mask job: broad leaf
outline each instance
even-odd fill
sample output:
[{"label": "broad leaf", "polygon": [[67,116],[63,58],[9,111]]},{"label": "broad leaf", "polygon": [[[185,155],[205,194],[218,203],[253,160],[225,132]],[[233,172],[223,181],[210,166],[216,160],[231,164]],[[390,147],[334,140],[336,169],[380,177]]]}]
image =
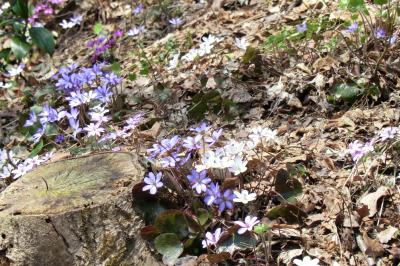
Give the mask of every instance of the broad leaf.
[{"label": "broad leaf", "polygon": [[348,102],[353,102],[357,98],[361,91],[361,89],[354,84],[348,84],[345,83],[334,86],[333,91],[332,91],[335,98],[336,99],[341,99]]},{"label": "broad leaf", "polygon": [[292,177],[290,177],[289,173],[285,170],[284,169],[280,169],[277,174],[276,177],[274,187],[275,187],[275,191],[280,194],[281,197],[277,197],[280,202],[284,202],[287,201],[293,203],[296,201],[296,197],[302,193],[302,186],[300,182],[296,179]]},{"label": "broad leaf", "polygon": [[287,223],[292,224],[297,223],[301,223],[306,216],[307,218],[307,214],[299,208],[294,205],[288,204],[282,204],[272,209],[268,212],[266,216],[270,219],[273,220],[280,217],[284,219]]},{"label": "broad leaf", "polygon": [[222,241],[218,244],[217,252],[220,253],[225,252],[229,252],[231,255],[234,251],[238,250],[254,249],[252,248],[254,248],[257,242],[255,238],[250,234],[244,234],[240,235],[236,233],[235,233],[227,239]]},{"label": "broad leaf", "polygon": [[154,242],[156,250],[161,254],[163,255],[163,262],[166,264],[174,264],[174,263],[178,257],[182,254],[183,250],[183,246],[179,239],[177,235],[172,233],[165,233],[160,235],[156,238]]},{"label": "broad leaf", "polygon": [[11,38],[11,50],[18,60],[20,60],[26,56],[28,54],[31,47],[30,45],[21,38],[19,36],[15,36]]},{"label": "broad leaf", "polygon": [[55,47],[53,36],[50,31],[42,27],[32,27],[29,31],[29,33],[32,39],[33,43],[34,43],[43,51],[51,55],[53,54]]},{"label": "broad leaf", "polygon": [[28,0],[14,0],[12,3],[12,9],[13,13],[20,17],[20,18],[27,19],[29,16]]},{"label": "broad leaf", "polygon": [[165,233],[173,233],[177,234],[180,238],[184,238],[188,235],[189,231],[188,228],[188,224],[186,216],[182,211],[178,210],[167,210],[159,215],[156,220],[154,225],[160,232]]},{"label": "broad leaf", "polygon": [[29,156],[29,158],[33,158],[35,156],[42,150],[44,146],[43,141],[43,139],[41,139],[39,143],[34,147]]}]

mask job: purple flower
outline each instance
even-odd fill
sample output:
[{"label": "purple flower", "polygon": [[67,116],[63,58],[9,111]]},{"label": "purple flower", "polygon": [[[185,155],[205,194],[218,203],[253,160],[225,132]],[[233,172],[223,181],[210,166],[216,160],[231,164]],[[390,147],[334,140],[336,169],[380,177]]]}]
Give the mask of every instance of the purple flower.
[{"label": "purple flower", "polygon": [[393,139],[398,132],[398,128],[394,127],[387,127],[383,129],[379,132],[379,136],[382,142],[388,139]]},{"label": "purple flower", "polygon": [[211,181],[211,179],[206,176],[207,174],[207,172],[205,170],[199,173],[197,171],[193,170],[191,171],[191,175],[188,175],[187,177],[192,186],[192,189],[195,189],[197,193],[197,194],[201,194],[201,193],[206,191],[207,189],[206,185],[210,183]]},{"label": "purple flower", "polygon": [[28,121],[27,119],[25,122],[24,127],[28,127],[33,125],[37,120],[37,116],[36,116],[35,112],[31,111],[29,115]]},{"label": "purple flower", "polygon": [[95,97],[103,103],[107,103],[111,101],[111,97],[113,94],[109,89],[107,86],[107,85],[104,84],[96,88],[95,93],[96,91],[97,97]]},{"label": "purple flower", "polygon": [[175,152],[172,156],[169,156],[161,158],[160,161],[161,166],[165,168],[172,167],[176,167],[177,163],[181,160]]},{"label": "purple flower", "polygon": [[202,135],[197,135],[194,137],[187,137],[187,138],[183,140],[183,144],[182,145],[190,151],[190,150],[194,150],[198,149],[202,147]]},{"label": "purple flower", "polygon": [[105,85],[109,85],[115,86],[121,82],[122,80],[123,79],[119,77],[115,74],[111,72],[104,75],[101,79],[104,84]]},{"label": "purple flower", "polygon": [[124,128],[124,130],[132,130],[136,128],[139,123],[143,120],[143,113],[139,113],[130,117],[126,122],[127,125]]},{"label": "purple flower", "polygon": [[71,118],[68,121],[70,126],[73,130],[73,137],[76,138],[76,135],[81,132],[82,132],[82,128],[79,127],[79,121],[75,119]]},{"label": "purple flower", "polygon": [[209,206],[215,202],[217,202],[219,199],[221,195],[221,192],[220,192],[218,183],[211,183],[209,187],[206,191],[206,195],[204,199],[204,202]]},{"label": "purple flower", "polygon": [[386,33],[384,29],[382,28],[377,28],[379,29],[375,30],[375,36],[377,39],[381,39],[386,37]]},{"label": "purple flower", "polygon": [[244,222],[240,221],[233,222],[241,227],[238,231],[238,234],[243,234],[248,231],[251,232],[253,229],[254,225],[258,224],[260,222],[257,218],[256,216],[253,217],[249,215],[245,217],[245,221]]},{"label": "purple flower", "polygon": [[69,118],[68,119],[74,118],[72,119],[77,119],[79,114],[79,110],[76,108],[71,108],[69,113],[68,113],[65,115]]},{"label": "purple flower", "polygon": [[60,134],[56,136],[55,141],[57,144],[61,144],[64,140],[65,138],[63,134]]},{"label": "purple flower", "polygon": [[182,24],[183,22],[183,20],[182,19],[178,17],[175,17],[169,20],[169,22],[170,24],[176,27]]},{"label": "purple flower", "polygon": [[131,29],[127,32],[127,36],[133,37],[140,34],[140,33],[144,32],[145,28],[144,25],[139,25],[141,26],[135,27]]},{"label": "purple flower", "polygon": [[222,134],[222,129],[220,129],[218,130],[213,132],[211,136],[210,137],[206,137],[205,140],[210,146],[214,144],[216,143],[214,142],[217,142]]},{"label": "purple flower", "polygon": [[117,30],[113,33],[113,37],[116,38],[122,37],[123,35],[123,31],[119,29]]},{"label": "purple flower", "polygon": [[206,133],[211,127],[206,124],[208,123],[202,122],[198,127],[190,129],[192,130],[190,131],[194,131],[198,133]]},{"label": "purple flower", "polygon": [[44,134],[45,130],[46,129],[42,127],[41,129],[40,127],[32,137],[34,143],[40,142],[39,141]]},{"label": "purple flower", "polygon": [[227,208],[229,209],[233,209],[233,199],[236,198],[236,197],[230,189],[228,189],[224,191],[224,192],[215,202],[219,207],[219,211],[222,212]]},{"label": "purple flower", "polygon": [[346,31],[350,33],[356,33],[354,32],[358,29],[359,25],[358,22],[355,22],[349,26]]},{"label": "purple flower", "polygon": [[367,154],[368,153],[374,150],[374,144],[375,140],[373,138],[372,140],[364,144],[361,142],[357,140],[349,144],[348,151],[352,157],[353,161],[357,161]]},{"label": "purple flower", "polygon": [[159,155],[161,155],[173,149],[180,139],[179,136],[173,136],[172,138],[168,139],[163,139],[160,144],[162,148],[162,150]]},{"label": "purple flower", "polygon": [[133,14],[137,15],[141,13],[143,9],[143,4],[140,4],[133,9]]},{"label": "purple flower", "polygon": [[306,31],[307,31],[307,23],[304,21],[303,23],[296,25],[296,28],[297,32],[302,33]]},{"label": "purple flower", "polygon": [[43,125],[49,122],[54,122],[58,121],[58,114],[56,110],[48,106],[48,104],[46,104],[43,106],[43,110],[39,115],[40,119],[39,119],[42,125]]},{"label": "purple flower", "polygon": [[220,239],[222,232],[221,228],[217,228],[214,233],[208,232],[206,233],[205,238],[202,242],[202,244],[203,248],[207,248],[207,247],[212,245],[216,245]]},{"label": "purple flower", "polygon": [[147,177],[144,178],[144,183],[147,184],[143,187],[142,191],[146,191],[149,190],[150,194],[154,194],[153,195],[157,193],[157,189],[162,187],[163,185],[163,183],[161,181],[163,174],[162,176],[162,172],[156,173],[150,172]]}]

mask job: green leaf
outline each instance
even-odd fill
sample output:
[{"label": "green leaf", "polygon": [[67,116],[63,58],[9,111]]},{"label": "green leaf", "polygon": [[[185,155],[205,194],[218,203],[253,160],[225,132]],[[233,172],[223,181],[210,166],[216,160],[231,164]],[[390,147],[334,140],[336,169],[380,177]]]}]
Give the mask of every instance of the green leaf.
[{"label": "green leaf", "polygon": [[197,217],[200,225],[205,225],[209,219],[210,218],[210,214],[209,213],[206,209],[200,208],[197,211]]},{"label": "green leaf", "polygon": [[217,252],[220,253],[224,252],[228,252],[232,254],[234,251],[239,250],[253,249],[257,242],[255,238],[250,234],[244,234],[240,235],[236,233],[235,234],[231,236],[227,239],[222,241],[218,244]]},{"label": "green leaf", "polygon": [[21,38],[19,36],[15,36],[11,38],[11,50],[18,60],[20,60],[26,56],[28,54],[31,47],[30,45]]},{"label": "green leaf", "polygon": [[11,50],[10,48],[4,48],[6,49],[2,49],[0,52],[0,58],[6,60],[4,61],[8,61],[8,58],[10,54]]},{"label": "green leaf", "polygon": [[387,4],[388,2],[388,0],[374,0],[374,2],[373,0],[374,4],[381,5]]},{"label": "green leaf", "polygon": [[269,227],[265,224],[259,224],[255,226],[254,227],[253,231],[257,234],[261,235],[265,233],[269,230]]},{"label": "green leaf", "polygon": [[332,91],[335,98],[336,99],[341,99],[348,102],[352,102],[356,100],[356,99],[359,95],[361,91],[361,90],[357,85],[353,84],[348,84],[344,83],[335,86]]},{"label": "green leaf", "polygon": [[32,27],[29,31],[29,33],[32,39],[33,43],[34,43],[43,51],[51,55],[53,54],[55,48],[55,44],[52,33],[48,30],[42,27]]},{"label": "green leaf", "polygon": [[188,227],[188,223],[185,215],[182,211],[178,210],[167,210],[159,215],[156,220],[154,224],[155,226],[160,232],[165,233],[173,233],[177,234],[180,238],[185,238],[188,234],[189,232]]},{"label": "green leaf", "polygon": [[99,22],[98,22],[93,26],[93,30],[94,34],[99,35],[102,33],[103,29],[103,25]]},{"label": "green leaf", "polygon": [[39,143],[34,147],[29,156],[29,158],[33,158],[35,156],[42,150],[44,146],[43,141],[43,139],[41,139]]},{"label": "green leaf", "polygon": [[131,81],[135,81],[137,79],[137,75],[134,73],[132,73],[128,75],[128,79]]},{"label": "green leaf", "polygon": [[115,74],[120,75],[121,71],[121,65],[117,62],[116,62],[111,65],[111,69]]},{"label": "green leaf", "polygon": [[183,250],[183,246],[179,239],[177,235],[172,233],[166,233],[159,235],[154,241],[155,247],[158,252],[163,255],[163,262],[166,264],[174,264],[174,263],[178,257],[182,254]]},{"label": "green leaf", "polygon": [[288,202],[292,203],[296,202],[296,197],[302,193],[302,186],[300,182],[296,179],[292,177],[290,177],[289,173],[285,170],[284,169],[280,169],[277,174],[275,181],[274,188],[275,186],[275,191],[281,195],[284,198],[278,197],[278,200],[281,202],[289,201]]},{"label": "green leaf", "polygon": [[26,19],[28,19],[29,15],[28,0],[14,0],[12,4],[12,10],[14,13],[15,14],[21,18]]}]

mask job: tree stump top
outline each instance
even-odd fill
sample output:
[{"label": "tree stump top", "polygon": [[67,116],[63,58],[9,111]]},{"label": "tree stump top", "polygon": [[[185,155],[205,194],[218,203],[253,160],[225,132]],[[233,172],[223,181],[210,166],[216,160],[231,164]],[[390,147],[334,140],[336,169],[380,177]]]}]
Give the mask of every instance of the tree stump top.
[{"label": "tree stump top", "polygon": [[60,161],[41,166],[24,176],[12,184],[0,194],[0,218],[11,215],[32,215],[55,214],[66,212],[75,209],[83,208],[89,205],[99,205],[108,201],[121,192],[128,189],[132,181],[138,181],[143,175],[143,170],[138,164],[136,156],[128,153],[104,153],[83,157]]}]

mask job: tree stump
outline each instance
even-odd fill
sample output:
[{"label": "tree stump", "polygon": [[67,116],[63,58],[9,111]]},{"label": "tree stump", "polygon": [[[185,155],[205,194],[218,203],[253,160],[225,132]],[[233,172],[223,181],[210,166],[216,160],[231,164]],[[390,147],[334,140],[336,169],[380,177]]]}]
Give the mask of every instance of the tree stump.
[{"label": "tree stump", "polygon": [[139,230],[143,225],[141,219],[134,209],[131,193],[132,185],[143,177],[144,171],[137,161],[137,157],[128,153],[105,153],[61,161],[42,166],[27,174],[12,184],[0,194],[0,265],[36,265],[40,266],[89,265],[159,265],[138,234]]}]

